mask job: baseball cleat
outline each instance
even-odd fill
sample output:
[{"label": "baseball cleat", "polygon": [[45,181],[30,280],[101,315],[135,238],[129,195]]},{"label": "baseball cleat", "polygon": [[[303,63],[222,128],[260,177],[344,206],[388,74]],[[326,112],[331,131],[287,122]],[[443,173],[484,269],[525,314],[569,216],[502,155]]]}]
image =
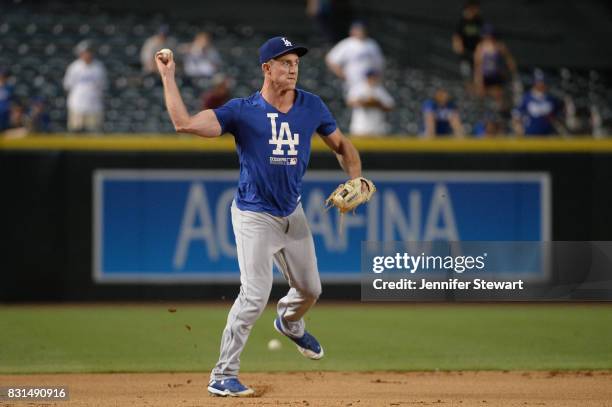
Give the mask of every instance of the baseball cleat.
[{"label": "baseball cleat", "polygon": [[277,317],[274,322],[274,327],[276,331],[287,337],[294,342],[297,346],[298,351],[304,356],[310,359],[316,360],[320,359],[324,356],[324,352],[322,347],[319,343],[316,338],[306,331],[305,331],[303,336],[300,338],[296,338],[291,336],[283,331],[282,325],[279,317]]},{"label": "baseball cleat", "polygon": [[254,394],[254,390],[245,386],[236,378],[230,378],[223,380],[213,380],[209,383],[208,388],[208,392],[212,395],[226,397],[224,396],[237,397],[244,397],[249,396]]}]

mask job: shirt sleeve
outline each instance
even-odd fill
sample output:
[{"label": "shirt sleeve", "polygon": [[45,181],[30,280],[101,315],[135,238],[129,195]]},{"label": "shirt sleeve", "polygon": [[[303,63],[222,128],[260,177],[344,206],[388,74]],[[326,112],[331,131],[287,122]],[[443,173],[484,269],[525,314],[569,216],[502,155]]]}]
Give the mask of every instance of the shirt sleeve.
[{"label": "shirt sleeve", "polygon": [[239,114],[241,104],[240,99],[233,99],[228,102],[222,106],[218,108],[213,110],[221,127],[222,134],[227,133],[234,133],[235,123]]},{"label": "shirt sleeve", "polygon": [[70,64],[65,74],[63,81],[63,85],[65,90],[70,91],[74,84],[75,68],[75,66],[73,62],[72,64]]},{"label": "shirt sleeve", "polygon": [[334,132],[337,128],[337,124],[333,116],[323,101],[319,97],[320,108],[319,106],[320,112],[320,121],[318,126],[316,130],[318,134],[323,136],[327,136]]},{"label": "shirt sleeve", "polygon": [[327,56],[327,60],[332,63],[338,65],[344,65],[346,59],[345,55],[346,53],[345,49],[347,48],[345,40],[342,40],[337,44],[328,52]]}]

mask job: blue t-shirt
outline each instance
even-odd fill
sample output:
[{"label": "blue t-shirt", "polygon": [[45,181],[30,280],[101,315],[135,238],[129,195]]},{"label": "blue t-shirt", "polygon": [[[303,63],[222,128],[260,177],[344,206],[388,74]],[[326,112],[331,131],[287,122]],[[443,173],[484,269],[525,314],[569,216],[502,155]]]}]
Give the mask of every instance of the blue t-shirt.
[{"label": "blue t-shirt", "polygon": [[450,124],[450,116],[458,111],[454,102],[450,101],[444,106],[439,105],[435,100],[431,99],[424,102],[422,109],[423,114],[429,112],[433,113],[435,121],[435,131],[436,135],[448,135],[452,134],[452,128]]},{"label": "blue t-shirt", "polygon": [[240,178],[235,199],[238,209],[267,213],[277,216],[287,216],[294,211],[300,200],[303,177],[309,162],[312,135],[316,132],[326,137],[337,129],[336,121],[320,97],[300,89],[296,89],[296,97],[293,105],[287,113],[282,113],[264,100],[259,91],[246,98],[233,99],[214,111],[224,133],[234,134],[240,165]]},{"label": "blue t-shirt", "polygon": [[562,107],[561,101],[549,94],[544,94],[538,95],[530,92],[524,95],[521,105],[518,108],[518,113],[521,117],[524,127],[524,131],[526,135],[551,135],[557,133],[552,123],[552,121],[561,113]]}]

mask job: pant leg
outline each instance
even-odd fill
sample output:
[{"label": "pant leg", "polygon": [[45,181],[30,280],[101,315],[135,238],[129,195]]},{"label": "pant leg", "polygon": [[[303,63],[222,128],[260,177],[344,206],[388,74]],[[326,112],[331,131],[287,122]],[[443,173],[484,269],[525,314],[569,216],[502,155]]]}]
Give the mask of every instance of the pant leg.
[{"label": "pant leg", "polygon": [[299,205],[295,212],[288,217],[288,225],[284,247],[274,255],[274,261],[287,280],[291,288],[286,296],[279,300],[277,307],[277,312],[286,331],[297,338],[304,335],[305,324],[303,318],[304,314],[315,304],[321,293],[321,284],[318,270],[313,238],[301,205]]},{"label": "pant leg", "polygon": [[91,132],[97,132],[101,131],[102,127],[103,112],[97,112],[93,113],[86,113],[84,121],[84,127],[86,131]]},{"label": "pant leg", "polygon": [[266,306],[270,293],[273,279],[272,268],[272,255],[279,248],[277,235],[281,225],[271,215],[239,210],[233,203],[232,208],[232,222],[236,241],[241,285],[240,292],[229,313],[226,325],[222,335],[219,360],[213,369],[211,375],[211,380],[221,380],[237,376],[240,368],[240,355],[246,343],[252,327]]},{"label": "pant leg", "polygon": [[84,114],[70,109],[68,109],[68,120],[67,127],[69,131],[74,132],[78,132],[83,131],[84,125]]}]

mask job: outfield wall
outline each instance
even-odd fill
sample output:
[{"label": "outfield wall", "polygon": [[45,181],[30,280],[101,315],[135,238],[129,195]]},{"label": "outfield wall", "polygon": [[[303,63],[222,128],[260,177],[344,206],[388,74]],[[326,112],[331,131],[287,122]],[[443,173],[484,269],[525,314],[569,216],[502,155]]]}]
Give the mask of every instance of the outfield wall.
[{"label": "outfield wall", "polygon": [[[1,204],[5,235],[1,265],[0,301],[83,300],[227,299],[237,294],[237,275],[231,255],[231,231],[223,212],[238,164],[231,136],[212,141],[193,138],[143,137],[72,138],[60,136],[0,141],[0,173],[3,189]],[[350,219],[344,244],[337,232],[337,218],[322,221],[314,203],[342,179],[334,156],[317,140],[313,145],[310,177],[305,184],[304,202],[308,212],[316,218],[314,230],[326,298],[359,298],[358,276],[354,272],[359,241],[385,238],[426,240],[439,234],[466,240],[612,240],[612,192],[609,187],[612,173],[612,142],[608,140],[424,140],[391,138],[382,140],[356,140],[367,173],[380,182],[379,202]],[[179,248],[187,205],[195,201],[195,211],[201,215],[209,207],[216,230],[199,230],[205,238]],[[95,217],[103,212],[107,217],[101,222],[107,241],[101,246]],[[125,174],[136,174],[136,184],[120,184],[108,174],[125,178]],[[553,275],[560,282],[580,281],[581,275]],[[450,228],[443,215],[450,200],[454,224]],[[102,188],[107,199],[102,210],[95,194]],[[139,221],[141,212],[153,219],[167,222]],[[278,297],[284,290],[282,283],[272,291]],[[440,211],[440,221],[431,221]],[[215,252],[210,249],[212,243],[218,244]],[[207,274],[213,267],[218,274]],[[203,184],[202,191],[192,186]]]}]

